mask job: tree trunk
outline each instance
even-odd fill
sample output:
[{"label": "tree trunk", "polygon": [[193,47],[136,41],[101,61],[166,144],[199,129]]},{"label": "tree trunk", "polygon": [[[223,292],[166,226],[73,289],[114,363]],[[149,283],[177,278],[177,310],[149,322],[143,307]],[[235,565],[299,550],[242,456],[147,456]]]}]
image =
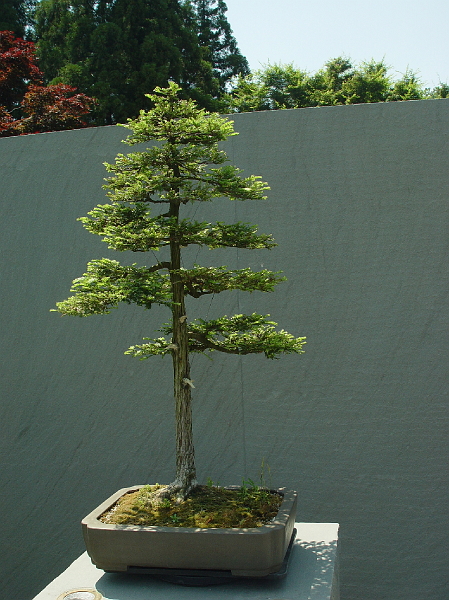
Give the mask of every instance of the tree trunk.
[{"label": "tree trunk", "polygon": [[[173,297],[172,317],[173,323],[173,336],[172,340],[174,347],[172,351],[176,424],[176,479],[170,487],[179,492],[179,496],[185,498],[192,489],[197,485],[192,428],[191,389],[189,355],[187,325],[187,318],[185,309],[184,286],[179,274],[172,272],[181,269],[181,255],[180,244],[175,238],[170,241],[170,274]],[[170,214],[178,219],[179,211],[179,206],[171,206]]]}]

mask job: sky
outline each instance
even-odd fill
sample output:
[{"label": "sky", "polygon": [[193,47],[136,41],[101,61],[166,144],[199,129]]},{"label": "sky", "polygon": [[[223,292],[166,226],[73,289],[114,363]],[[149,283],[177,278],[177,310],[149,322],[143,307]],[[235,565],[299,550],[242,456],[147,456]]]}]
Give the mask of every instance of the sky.
[{"label": "sky", "polygon": [[351,59],[354,64],[373,59],[377,61],[385,60],[393,77],[398,79],[409,68],[417,74],[425,87],[435,87],[441,82],[449,82],[449,0],[383,0],[371,1],[327,0],[314,1],[294,0],[225,0],[228,8],[227,17],[241,52],[248,60],[251,70],[255,70],[268,63],[293,63],[299,69],[314,73],[329,60],[341,56]]}]

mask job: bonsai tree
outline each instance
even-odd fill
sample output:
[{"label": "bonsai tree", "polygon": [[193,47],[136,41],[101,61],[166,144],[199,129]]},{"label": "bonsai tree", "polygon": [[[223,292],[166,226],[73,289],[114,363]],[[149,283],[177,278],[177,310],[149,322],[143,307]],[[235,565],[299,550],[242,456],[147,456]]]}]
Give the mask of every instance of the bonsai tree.
[{"label": "bonsai tree", "polygon": [[201,203],[224,197],[234,200],[261,200],[269,188],[256,176],[243,177],[239,169],[228,164],[226,153],[218,148],[218,143],[235,134],[232,121],[198,108],[194,101],[179,99],[180,86],[171,82],[168,88],[157,88],[149,96],[154,108],[124,125],[134,132],[125,140],[128,145],[150,142],[158,143],[143,151],[117,155],[115,164],[105,164],[111,174],[105,186],[110,203],[99,205],[80,220],[88,231],[101,236],[110,249],[142,253],[165,248],[167,258],[149,266],[125,266],[114,260],[104,258],[89,262],[85,274],[72,283],[73,296],[57,304],[57,310],[64,315],[87,316],[94,314],[107,314],[121,302],[133,303],[148,309],[154,304],[165,305],[171,312],[171,320],[160,329],[164,336],[153,339],[145,338],[143,343],[129,348],[125,353],[143,359],[156,355],[170,355],[172,359],[176,418],[176,479],[158,493],[161,498],[175,494],[184,499],[197,484],[192,435],[191,397],[193,385],[190,372],[189,353],[220,352],[231,354],[263,353],[272,360],[283,353],[301,353],[305,338],[297,338],[283,330],[277,331],[269,316],[257,314],[226,316],[212,320],[189,320],[186,308],[186,299],[233,290],[270,292],[284,278],[277,272],[194,265],[186,269],[181,259],[183,248],[192,244],[212,248],[269,249],[276,245],[270,235],[259,233],[256,226],[245,223],[210,223],[183,217],[182,211],[188,203]]}]

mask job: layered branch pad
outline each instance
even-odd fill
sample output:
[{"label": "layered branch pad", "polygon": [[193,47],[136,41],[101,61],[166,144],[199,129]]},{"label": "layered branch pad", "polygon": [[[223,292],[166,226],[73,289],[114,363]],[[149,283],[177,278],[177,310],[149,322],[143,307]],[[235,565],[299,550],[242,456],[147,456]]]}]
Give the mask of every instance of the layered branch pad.
[{"label": "layered branch pad", "polygon": [[[269,315],[261,315],[254,313],[250,315],[239,314],[229,318],[225,316],[219,319],[207,321],[199,319],[187,324],[189,343],[189,351],[202,353],[215,351],[243,355],[257,353],[264,353],[267,358],[273,359],[284,353],[304,353],[302,347],[305,342],[305,338],[296,338],[284,330],[276,331],[274,327],[278,324],[268,320]],[[144,359],[154,355],[163,355],[176,351],[171,342],[164,337],[149,339],[147,343],[130,347],[126,353]],[[172,333],[172,326],[168,323],[161,331],[168,334]]]},{"label": "layered branch pad", "polygon": [[121,251],[130,250],[136,252],[147,252],[165,246],[169,246],[171,242],[176,242],[183,246],[194,244],[211,248],[231,247],[251,249],[271,248],[276,245],[271,235],[257,233],[257,226],[239,222],[234,224],[226,224],[220,221],[214,224],[187,219],[177,220],[167,214],[151,217],[149,207],[143,203],[138,203],[134,206],[112,205],[100,205],[88,213],[89,217],[83,217],[79,219],[90,232],[103,236],[103,241],[107,242],[109,248]]},{"label": "layered branch pad", "polygon": [[[87,272],[72,283],[73,296],[56,305],[62,314],[76,316],[88,316],[92,314],[107,314],[121,302],[132,303],[149,308],[153,303],[171,306],[170,274],[159,272],[168,269],[169,264],[161,263],[151,267],[123,266],[115,260],[103,259],[89,262]],[[268,320],[269,315],[237,315],[209,321],[199,319],[187,324],[190,352],[218,351],[235,354],[264,353],[267,358],[276,358],[282,353],[301,352],[306,338],[296,338],[283,330],[275,331],[276,323]],[[277,273],[266,270],[254,271],[250,269],[229,270],[225,267],[203,267],[196,265],[191,269],[181,269],[176,271],[184,285],[184,293],[197,298],[202,295],[219,293],[226,290],[261,291],[273,291],[275,285],[285,279]],[[149,339],[145,344],[133,346],[125,353],[144,359],[154,355],[163,355],[177,351],[170,339],[162,338]],[[160,331],[166,334],[172,334],[172,325],[165,325]]]}]

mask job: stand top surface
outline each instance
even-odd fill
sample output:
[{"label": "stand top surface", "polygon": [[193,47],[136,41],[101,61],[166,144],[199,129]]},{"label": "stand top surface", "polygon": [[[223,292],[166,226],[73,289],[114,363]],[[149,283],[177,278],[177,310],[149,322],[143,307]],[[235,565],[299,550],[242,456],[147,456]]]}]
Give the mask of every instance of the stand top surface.
[{"label": "stand top surface", "polygon": [[[197,587],[182,586],[162,581],[151,576],[108,573],[98,569],[92,564],[87,553],[83,554],[33,599],[35,600],[61,600],[66,596],[67,600],[132,600],[210,600],[216,599],[249,600],[261,600],[267,598],[274,600],[329,600],[333,597],[339,597],[336,593],[336,567],[338,532],[338,523],[296,523],[297,532],[293,545],[287,575],[283,579],[267,581],[262,580],[234,581],[218,585]],[[76,590],[91,590],[91,593],[77,594],[66,594]]]}]

